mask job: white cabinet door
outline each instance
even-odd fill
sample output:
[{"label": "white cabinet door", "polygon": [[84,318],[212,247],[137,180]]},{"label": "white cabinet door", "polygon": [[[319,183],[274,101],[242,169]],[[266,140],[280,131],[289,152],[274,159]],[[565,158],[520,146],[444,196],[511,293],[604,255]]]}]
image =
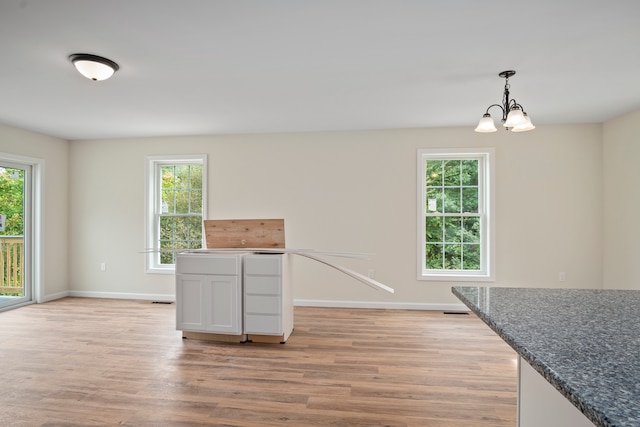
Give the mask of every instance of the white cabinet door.
[{"label": "white cabinet door", "polygon": [[202,301],[208,316],[205,317],[206,325],[206,331],[210,332],[232,334],[242,334],[242,313],[240,299],[239,285],[237,276],[207,276],[206,291]]},{"label": "white cabinet door", "polygon": [[177,329],[185,331],[217,333],[238,335],[242,333],[242,317],[238,277],[232,276],[198,275],[185,274],[177,276],[176,299],[177,304],[176,311],[176,321]]},{"label": "white cabinet door", "polygon": [[177,256],[176,267],[176,326],[178,330],[218,334],[242,335],[242,310],[241,263],[242,255],[228,255],[184,253]]},{"label": "white cabinet door", "polygon": [[204,331],[206,329],[205,310],[202,303],[205,292],[206,276],[192,275],[176,275],[176,330]]}]

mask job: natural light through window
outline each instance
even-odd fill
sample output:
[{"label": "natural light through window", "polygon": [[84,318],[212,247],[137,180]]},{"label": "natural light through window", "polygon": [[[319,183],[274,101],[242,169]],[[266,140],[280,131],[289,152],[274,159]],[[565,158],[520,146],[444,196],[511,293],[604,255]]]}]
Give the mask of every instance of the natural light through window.
[{"label": "natural light through window", "polygon": [[147,271],[158,272],[173,272],[175,265],[175,254],[184,249],[197,249],[203,247],[203,220],[205,216],[206,198],[206,157],[202,155],[185,157],[147,157],[147,246],[148,250],[147,263]]},{"label": "natural light through window", "polygon": [[418,212],[420,236],[418,240],[418,278],[424,280],[492,280],[492,241],[492,186],[491,171],[493,156],[493,149],[463,149],[449,150],[423,149],[418,151],[418,175],[419,179]]}]

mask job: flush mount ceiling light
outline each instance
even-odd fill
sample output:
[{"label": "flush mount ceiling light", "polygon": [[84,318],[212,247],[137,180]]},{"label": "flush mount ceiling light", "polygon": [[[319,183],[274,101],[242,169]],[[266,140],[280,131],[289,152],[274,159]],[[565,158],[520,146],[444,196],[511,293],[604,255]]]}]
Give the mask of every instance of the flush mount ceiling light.
[{"label": "flush mount ceiling light", "polygon": [[105,80],[111,77],[119,68],[118,64],[106,58],[90,54],[79,53],[70,55],[69,59],[83,76],[95,81]]},{"label": "flush mount ceiling light", "polygon": [[502,111],[502,115],[501,120],[505,128],[514,132],[521,132],[531,130],[535,128],[526,112],[521,104],[517,103],[515,99],[509,99],[509,78],[517,73],[513,70],[508,70],[499,73],[499,77],[504,78],[505,82],[502,104],[493,104],[488,107],[486,112],[480,120],[475,130],[477,132],[493,132],[497,131],[494,121],[488,111],[493,107],[499,107]]}]

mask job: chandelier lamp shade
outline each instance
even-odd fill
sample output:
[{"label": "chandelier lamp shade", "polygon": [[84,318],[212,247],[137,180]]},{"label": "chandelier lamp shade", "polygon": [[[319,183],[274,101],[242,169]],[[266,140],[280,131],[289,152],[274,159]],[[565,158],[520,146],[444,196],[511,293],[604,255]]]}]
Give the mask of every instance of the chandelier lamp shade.
[{"label": "chandelier lamp shade", "polygon": [[515,99],[510,99],[510,90],[509,78],[517,73],[513,70],[509,70],[498,73],[499,77],[504,78],[505,82],[502,104],[493,104],[489,106],[476,127],[475,131],[483,133],[496,132],[497,130],[493,119],[489,112],[490,108],[497,107],[502,111],[501,121],[505,129],[515,132],[522,132],[531,130],[535,128],[526,112],[521,104],[517,103]]},{"label": "chandelier lamp shade", "polygon": [[96,81],[106,80],[112,76],[119,68],[118,64],[113,61],[103,57],[95,55],[82,53],[69,55],[69,59],[81,74],[91,80]]}]

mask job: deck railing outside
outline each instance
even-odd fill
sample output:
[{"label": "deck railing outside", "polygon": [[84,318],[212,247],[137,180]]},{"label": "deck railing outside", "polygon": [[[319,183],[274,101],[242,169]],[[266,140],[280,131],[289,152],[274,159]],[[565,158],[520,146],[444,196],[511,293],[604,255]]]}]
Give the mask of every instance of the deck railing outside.
[{"label": "deck railing outside", "polygon": [[24,252],[23,247],[24,240],[22,236],[0,236],[0,295],[23,296],[23,290]]}]

